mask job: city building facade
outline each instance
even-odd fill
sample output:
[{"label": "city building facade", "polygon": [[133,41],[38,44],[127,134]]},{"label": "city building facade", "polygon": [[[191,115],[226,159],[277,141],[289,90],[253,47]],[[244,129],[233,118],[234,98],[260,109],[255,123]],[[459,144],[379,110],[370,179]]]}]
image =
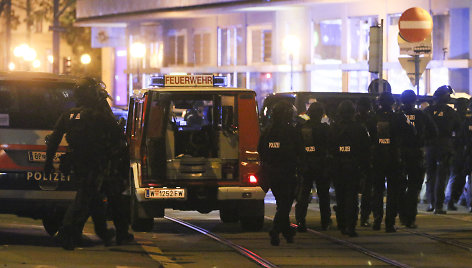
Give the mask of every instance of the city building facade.
[{"label": "city building facade", "polygon": [[288,1],[202,0],[172,1],[166,0],[146,1],[120,0],[77,0],[77,25],[92,27],[92,46],[102,48],[103,79],[113,91],[115,106],[126,106],[132,88],[147,87],[150,76],[160,74],[193,73],[213,73],[227,76],[230,86],[244,87],[256,90],[260,104],[264,96],[273,92],[306,91],[351,92],[367,92],[368,85],[378,75],[369,72],[369,27],[383,25],[383,78],[389,81],[395,94],[407,89],[415,89],[399,61],[400,53],[398,42],[398,21],[404,11],[415,6],[428,10],[433,20],[431,60],[420,79],[419,94],[431,94],[439,85],[450,84],[456,91],[469,93],[472,84],[471,73],[471,14],[472,1],[466,0],[299,0]]}]

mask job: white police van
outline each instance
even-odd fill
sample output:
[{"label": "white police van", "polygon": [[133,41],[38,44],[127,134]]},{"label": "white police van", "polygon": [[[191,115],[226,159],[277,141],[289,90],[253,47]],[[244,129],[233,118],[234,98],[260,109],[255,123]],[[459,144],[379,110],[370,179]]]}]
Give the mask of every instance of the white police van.
[{"label": "white police van", "polygon": [[[0,72],[0,213],[14,214],[21,216],[41,219],[46,230],[51,235],[55,234],[62,221],[63,215],[70,202],[74,199],[76,187],[70,177],[58,172],[53,173],[49,176],[44,176],[43,167],[46,157],[45,137],[51,133],[56,121],[62,113],[75,105],[72,98],[72,93],[76,83],[73,78],[46,73],[20,72]],[[66,152],[66,145],[65,138],[60,145],[54,161],[58,165],[58,157]]]}]

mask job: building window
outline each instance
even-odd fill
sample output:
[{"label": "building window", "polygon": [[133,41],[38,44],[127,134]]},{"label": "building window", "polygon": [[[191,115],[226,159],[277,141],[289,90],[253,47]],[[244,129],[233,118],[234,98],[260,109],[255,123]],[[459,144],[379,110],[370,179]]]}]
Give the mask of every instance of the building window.
[{"label": "building window", "polygon": [[348,51],[348,63],[365,62],[368,60],[369,46],[369,39],[370,27],[378,24],[377,16],[368,16],[366,17],[354,17],[348,19],[349,31],[348,41],[350,45],[347,47]]},{"label": "building window", "polygon": [[210,56],[211,46],[211,34],[208,32],[195,32],[193,36],[193,45],[194,61],[196,65],[206,65],[210,64],[211,54]]},{"label": "building window", "polygon": [[342,19],[337,19],[335,20],[325,20],[318,23],[316,22],[313,23],[312,50],[312,63],[341,63],[341,47]]},{"label": "building window", "polygon": [[253,64],[267,63],[271,63],[272,59],[272,31],[270,28],[258,27],[252,27],[248,30],[250,32],[248,41],[250,49],[248,56],[249,62]]},{"label": "building window", "polygon": [[166,62],[168,66],[179,65],[184,65],[186,59],[185,54],[186,48],[185,50],[186,44],[186,34],[184,30],[179,31],[170,31],[168,35],[168,43],[166,57]]},{"label": "building window", "polygon": [[245,65],[244,55],[245,57],[244,44],[244,33],[242,27],[231,27],[227,28],[218,28],[218,65],[220,66],[241,65]]}]

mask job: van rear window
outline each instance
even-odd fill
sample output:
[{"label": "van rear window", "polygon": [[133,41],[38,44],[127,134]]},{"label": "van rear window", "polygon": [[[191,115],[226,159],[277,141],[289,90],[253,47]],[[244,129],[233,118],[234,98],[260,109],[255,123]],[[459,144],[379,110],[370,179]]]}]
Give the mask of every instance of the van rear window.
[{"label": "van rear window", "polygon": [[0,128],[33,129],[52,129],[60,115],[65,111],[75,106],[72,96],[74,83],[60,83],[36,81],[0,81]]}]

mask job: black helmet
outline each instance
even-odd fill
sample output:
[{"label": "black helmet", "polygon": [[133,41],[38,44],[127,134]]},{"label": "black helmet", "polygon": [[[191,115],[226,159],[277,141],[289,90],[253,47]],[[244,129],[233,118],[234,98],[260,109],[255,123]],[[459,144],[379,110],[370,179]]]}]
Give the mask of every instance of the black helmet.
[{"label": "black helmet", "polygon": [[416,102],[417,98],[417,97],[414,91],[412,90],[406,90],[402,92],[400,99],[402,103],[407,104],[414,104]]},{"label": "black helmet", "polygon": [[81,79],[77,82],[77,86],[74,92],[75,97],[78,105],[92,106],[101,101],[105,100],[110,97],[105,89],[106,88],[105,84],[101,81],[91,77],[86,77]]},{"label": "black helmet", "polygon": [[280,101],[274,105],[271,115],[272,122],[276,124],[284,124],[288,123],[292,121],[294,112],[295,112],[294,107],[293,105],[285,101]]},{"label": "black helmet", "polygon": [[[380,80],[378,78],[371,81],[371,82],[368,87],[368,92],[371,93],[379,93],[380,84]],[[391,92],[391,87],[387,80],[383,79],[382,80],[382,85],[383,89],[382,92]]]},{"label": "black helmet", "polygon": [[454,106],[458,112],[465,113],[469,104],[469,99],[462,97],[455,99],[455,101]]},{"label": "black helmet", "polygon": [[438,103],[445,103],[449,102],[450,98],[450,94],[453,94],[454,92],[452,88],[448,85],[443,85],[436,90],[433,95],[433,99]]},{"label": "black helmet", "polygon": [[324,113],[325,113],[323,104],[319,102],[315,102],[311,104],[307,112],[307,114],[310,118],[311,119],[320,119],[322,118]]},{"label": "black helmet", "polygon": [[385,108],[386,107],[392,107],[392,106],[395,102],[395,101],[391,92],[383,92],[379,95],[378,99],[379,105]]},{"label": "black helmet", "polygon": [[367,112],[371,110],[372,108],[372,104],[371,100],[367,97],[362,97],[358,99],[357,104],[357,111],[360,112]]},{"label": "black helmet", "polygon": [[350,119],[354,118],[355,109],[354,106],[353,102],[349,100],[344,100],[338,105],[337,110],[337,114],[340,119]]}]

